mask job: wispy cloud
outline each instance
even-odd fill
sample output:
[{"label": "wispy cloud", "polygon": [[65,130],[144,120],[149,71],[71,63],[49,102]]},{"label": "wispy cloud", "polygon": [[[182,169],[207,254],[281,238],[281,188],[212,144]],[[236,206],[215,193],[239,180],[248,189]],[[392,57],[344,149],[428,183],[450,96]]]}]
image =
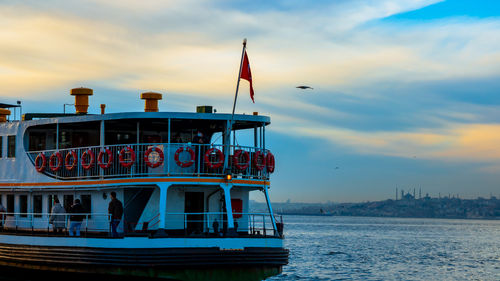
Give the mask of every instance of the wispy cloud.
[{"label": "wispy cloud", "polygon": [[[172,110],[191,109],[193,103],[210,100],[220,112],[231,110],[241,49],[241,39],[247,38],[257,103],[253,104],[242,95],[238,102],[238,112],[258,111],[273,117],[272,131],[296,138],[310,138],[331,143],[355,154],[424,159],[441,163],[466,161],[482,164],[481,169],[490,171],[499,165],[500,153],[495,145],[499,140],[500,118],[498,114],[500,99],[497,94],[500,83],[500,23],[499,17],[479,18],[459,17],[420,21],[407,21],[400,19],[380,20],[390,16],[426,7],[442,1],[430,0],[253,1],[116,1],[63,1],[57,0],[29,1],[0,3],[0,94],[2,98],[17,98],[21,95],[28,100],[42,100],[58,98],[74,86],[90,86],[98,88],[93,99],[105,103],[109,100],[117,101],[117,95],[131,96],[144,90],[156,90],[167,94],[165,108]],[[301,92],[294,87],[300,84],[312,85],[315,91]],[[248,86],[244,80],[239,91],[246,92]]]}]

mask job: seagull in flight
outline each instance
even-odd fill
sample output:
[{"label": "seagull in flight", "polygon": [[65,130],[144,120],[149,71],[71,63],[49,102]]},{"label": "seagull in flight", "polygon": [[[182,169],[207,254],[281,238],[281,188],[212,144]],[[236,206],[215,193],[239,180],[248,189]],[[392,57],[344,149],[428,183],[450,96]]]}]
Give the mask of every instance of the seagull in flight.
[{"label": "seagull in flight", "polygon": [[303,89],[303,90],[307,89],[311,89],[312,91],[313,88],[309,86],[307,86],[301,85],[303,86],[298,86],[295,88]]}]

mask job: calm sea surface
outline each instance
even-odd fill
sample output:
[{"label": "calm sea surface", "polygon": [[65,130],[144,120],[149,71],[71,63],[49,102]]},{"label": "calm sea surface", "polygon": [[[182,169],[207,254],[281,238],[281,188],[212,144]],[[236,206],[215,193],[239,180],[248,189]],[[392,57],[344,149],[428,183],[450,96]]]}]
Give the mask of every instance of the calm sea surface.
[{"label": "calm sea surface", "polygon": [[266,281],[291,280],[500,280],[500,221],[471,220],[421,219],[390,218],[336,217],[302,216],[284,216],[285,226],[286,246],[290,251],[289,265],[284,268],[282,275],[267,279]]}]

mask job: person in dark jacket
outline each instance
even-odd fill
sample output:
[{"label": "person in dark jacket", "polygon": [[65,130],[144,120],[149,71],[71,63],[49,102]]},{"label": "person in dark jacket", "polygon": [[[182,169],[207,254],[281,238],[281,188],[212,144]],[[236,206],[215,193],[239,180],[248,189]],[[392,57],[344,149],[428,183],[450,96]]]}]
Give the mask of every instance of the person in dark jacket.
[{"label": "person in dark jacket", "polygon": [[115,237],[114,238],[118,237],[117,228],[120,223],[123,213],[123,206],[121,201],[119,201],[116,197],[116,193],[112,192],[110,193],[111,197],[111,202],[109,203],[108,210],[109,215],[110,213],[111,220],[110,225],[111,223],[112,237]]},{"label": "person in dark jacket", "polygon": [[69,236],[80,236],[80,230],[85,214],[84,216],[85,211],[79,199],[75,199],[73,204],[70,209],[70,213],[73,213],[70,217],[70,221]]}]

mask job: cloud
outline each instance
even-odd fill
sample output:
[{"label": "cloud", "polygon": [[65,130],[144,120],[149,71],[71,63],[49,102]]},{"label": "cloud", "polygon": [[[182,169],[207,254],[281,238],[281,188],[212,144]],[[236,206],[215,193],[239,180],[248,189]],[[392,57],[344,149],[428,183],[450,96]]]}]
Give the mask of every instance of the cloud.
[{"label": "cloud", "polygon": [[[377,67],[398,52],[389,50],[381,51],[377,54],[360,54],[363,50],[347,53],[346,59],[332,64],[330,39],[324,38],[325,32],[330,35],[332,27],[342,26],[352,28],[370,20],[428,5],[437,1],[400,1],[396,4],[390,1],[343,1],[310,6],[305,11],[297,7],[285,11],[271,10],[249,12],[204,1],[154,1],[139,4],[133,1],[95,1],[90,5],[85,2],[71,2],[49,1],[44,4],[37,1],[26,1],[19,4],[1,5],[3,29],[0,33],[2,72],[6,74],[1,81],[4,90],[12,95],[37,89],[48,90],[62,84],[67,85],[81,81],[105,81],[110,86],[123,89],[132,88],[152,89],[168,88],[174,91],[198,92],[202,95],[206,94],[219,95],[233,88],[235,70],[238,66],[239,49],[237,45],[243,36],[252,35],[249,46],[252,57],[252,64],[261,89],[271,88],[291,81],[297,81],[305,76],[317,84],[332,85],[332,79],[337,82],[356,79],[351,74],[365,75],[358,66],[365,64]],[[308,54],[307,49],[314,50]]]},{"label": "cloud", "polygon": [[[3,16],[0,20],[4,27],[0,32],[0,82],[4,95],[14,97],[26,92],[28,98],[37,99],[36,93],[89,84],[125,91],[157,90],[171,92],[176,100],[185,97],[210,97],[218,101],[233,95],[239,58],[241,38],[251,34],[248,48],[260,110],[277,116],[276,120],[288,130],[325,139],[351,147],[357,152],[406,157],[416,153],[428,158],[438,157],[483,159],[497,155],[472,149],[474,145],[458,143],[455,139],[467,136],[472,127],[486,130],[479,125],[468,124],[481,120],[481,114],[449,101],[449,96],[437,88],[446,81],[454,81],[448,89],[460,80],[487,77],[497,77],[500,73],[500,22],[496,19],[448,19],[417,24],[376,22],[381,18],[430,5],[439,1],[358,1],[306,3],[301,1],[268,3],[265,9],[254,7],[247,12],[235,3],[200,1],[155,1],[138,4],[133,1],[93,1],[93,5],[86,5],[82,2],[28,2],[0,6]],[[308,97],[292,92],[297,84],[310,83],[316,90]],[[444,109],[434,113],[438,106],[425,104],[429,98],[443,103]],[[475,144],[487,150],[490,144],[483,140]],[[241,108],[250,111],[256,110],[244,103]]]},{"label": "cloud", "polygon": [[463,161],[474,163],[500,163],[500,148],[498,144],[500,140],[500,124],[449,124],[446,128],[424,129],[410,132],[394,131],[362,132],[330,126],[320,126],[310,123],[299,123],[299,119],[293,118],[289,119],[282,116],[277,116],[282,126],[287,120],[289,125],[272,128],[281,133],[325,140],[339,147],[347,148],[356,153],[370,155],[382,155],[394,157],[427,159],[445,162]]}]

